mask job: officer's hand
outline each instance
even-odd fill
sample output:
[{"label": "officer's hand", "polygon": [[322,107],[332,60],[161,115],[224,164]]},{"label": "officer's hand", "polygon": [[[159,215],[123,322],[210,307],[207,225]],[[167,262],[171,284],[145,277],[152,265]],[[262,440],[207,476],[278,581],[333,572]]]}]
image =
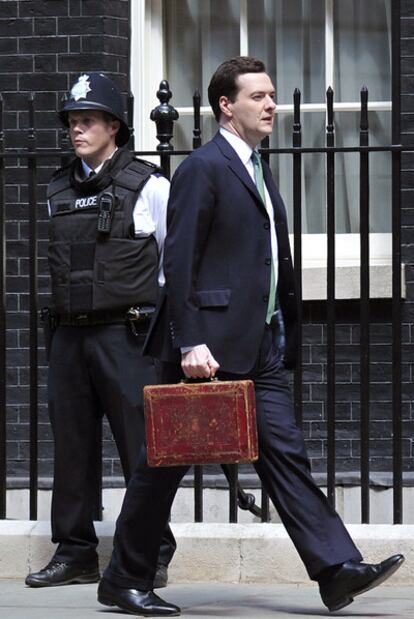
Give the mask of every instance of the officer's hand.
[{"label": "officer's hand", "polygon": [[220,366],[214,358],[209,349],[206,345],[197,345],[192,350],[182,354],[181,366],[185,376],[188,378],[205,378],[214,377]]}]

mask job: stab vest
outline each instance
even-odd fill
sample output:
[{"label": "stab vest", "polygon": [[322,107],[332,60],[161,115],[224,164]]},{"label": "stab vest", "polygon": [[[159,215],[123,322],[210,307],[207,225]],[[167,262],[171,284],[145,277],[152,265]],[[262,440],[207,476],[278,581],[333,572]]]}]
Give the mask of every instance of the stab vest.
[{"label": "stab vest", "polygon": [[[69,167],[59,169],[52,179],[47,192],[51,213],[48,257],[51,276],[53,310],[59,314],[74,314],[90,312],[125,310],[132,305],[155,305],[158,291],[158,264],[159,260],[157,244],[153,235],[137,239],[134,233],[133,212],[138,196],[151,174],[158,170],[152,164],[136,159],[125,149],[118,149],[112,159],[106,162],[102,170],[94,179],[86,180],[82,178],[81,161],[76,158]],[[109,233],[98,232],[98,216],[102,203],[102,194],[108,194],[112,202],[112,220]]]}]

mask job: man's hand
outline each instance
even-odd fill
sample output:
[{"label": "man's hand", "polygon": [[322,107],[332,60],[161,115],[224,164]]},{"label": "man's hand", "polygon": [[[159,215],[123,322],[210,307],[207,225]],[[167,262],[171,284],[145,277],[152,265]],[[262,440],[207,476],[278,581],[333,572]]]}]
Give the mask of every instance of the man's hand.
[{"label": "man's hand", "polygon": [[214,377],[220,366],[214,358],[206,345],[197,345],[192,350],[182,354],[181,366],[185,376],[188,378],[210,378]]}]

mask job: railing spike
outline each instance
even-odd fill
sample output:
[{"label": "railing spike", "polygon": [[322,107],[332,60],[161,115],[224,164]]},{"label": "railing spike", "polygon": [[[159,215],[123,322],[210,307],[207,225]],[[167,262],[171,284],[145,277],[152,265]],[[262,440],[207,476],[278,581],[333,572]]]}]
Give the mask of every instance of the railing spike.
[{"label": "railing spike", "polygon": [[361,106],[360,117],[360,132],[368,132],[368,90],[366,86],[362,86],[360,93]]},{"label": "railing spike", "polygon": [[128,148],[133,151],[135,147],[134,130],[134,96],[132,92],[133,91],[129,91],[127,95],[127,122],[130,133],[130,139],[129,137]]},{"label": "railing spike", "polygon": [[166,80],[162,80],[157,93],[157,97],[160,101],[160,105],[153,109],[150,115],[150,119],[156,123],[157,133],[157,138],[160,143],[156,146],[158,151],[162,151],[173,150],[173,146],[169,143],[173,135],[173,123],[180,117],[176,109],[168,103],[172,96],[168,81]]},{"label": "railing spike", "polygon": [[195,149],[201,146],[201,120],[200,113],[201,99],[201,95],[198,89],[196,89],[193,96],[194,125],[193,132],[193,148]]}]

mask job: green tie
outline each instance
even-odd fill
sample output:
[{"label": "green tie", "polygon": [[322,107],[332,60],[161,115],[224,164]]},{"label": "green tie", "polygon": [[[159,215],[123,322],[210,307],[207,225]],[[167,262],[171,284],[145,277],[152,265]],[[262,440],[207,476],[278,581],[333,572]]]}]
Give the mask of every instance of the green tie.
[{"label": "green tie", "polygon": [[[256,187],[265,206],[266,205],[266,201],[264,184],[263,171],[260,154],[257,151],[253,150],[251,157],[253,164]],[[271,261],[271,272],[269,296],[269,300],[266,318],[266,323],[270,323],[272,317],[275,311],[276,297],[275,276],[273,258]]]}]

